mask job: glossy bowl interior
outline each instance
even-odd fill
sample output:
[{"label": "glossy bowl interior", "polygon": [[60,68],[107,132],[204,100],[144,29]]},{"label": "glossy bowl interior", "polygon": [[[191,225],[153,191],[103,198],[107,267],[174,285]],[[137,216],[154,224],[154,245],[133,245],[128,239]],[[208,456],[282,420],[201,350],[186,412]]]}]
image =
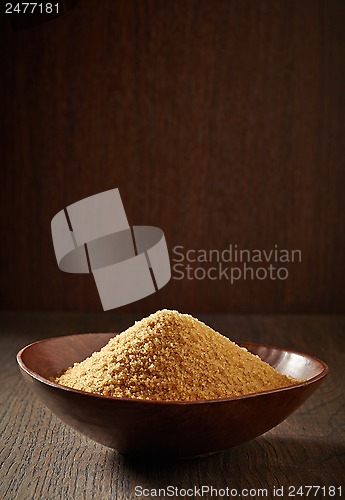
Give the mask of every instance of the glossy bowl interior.
[{"label": "glossy bowl interior", "polygon": [[53,383],[48,379],[74,363],[81,361],[105,345],[114,333],[71,335],[47,339],[28,345],[18,353],[17,358],[21,373],[27,383],[47,407],[67,424],[95,441],[125,454],[173,457],[183,458],[206,455],[241,444],[266,432],[277,425],[300,406],[318,387],[328,372],[328,368],[325,363],[312,356],[267,345],[243,342],[238,343],[283,373],[306,381],[291,387],[228,399],[208,400],[185,402],[162,402],[100,396],[69,388]]}]

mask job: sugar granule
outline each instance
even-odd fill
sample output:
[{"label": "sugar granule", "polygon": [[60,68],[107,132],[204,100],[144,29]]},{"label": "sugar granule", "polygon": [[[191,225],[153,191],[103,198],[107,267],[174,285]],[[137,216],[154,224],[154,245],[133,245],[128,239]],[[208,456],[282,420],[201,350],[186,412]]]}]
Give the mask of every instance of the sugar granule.
[{"label": "sugar granule", "polygon": [[169,401],[184,401],[226,398],[286,387],[300,382],[280,373],[259,358],[190,315],[168,310],[161,310],[137,322],[125,331],[109,340],[106,346],[83,361],[75,364],[54,380],[59,384],[92,393],[110,396]]}]

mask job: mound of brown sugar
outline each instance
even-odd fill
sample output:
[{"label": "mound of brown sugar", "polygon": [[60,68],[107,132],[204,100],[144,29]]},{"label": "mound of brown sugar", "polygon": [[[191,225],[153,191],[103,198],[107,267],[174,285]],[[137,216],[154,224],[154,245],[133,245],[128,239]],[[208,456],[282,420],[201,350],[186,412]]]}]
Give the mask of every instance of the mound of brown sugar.
[{"label": "mound of brown sugar", "polygon": [[54,379],[57,383],[77,389],[101,395],[156,400],[187,401],[193,400],[225,398],[285,387],[298,382],[280,373],[257,357],[191,316],[168,310],[162,310],[143,319],[110,340],[106,346],[83,361],[66,370],[61,376]]}]

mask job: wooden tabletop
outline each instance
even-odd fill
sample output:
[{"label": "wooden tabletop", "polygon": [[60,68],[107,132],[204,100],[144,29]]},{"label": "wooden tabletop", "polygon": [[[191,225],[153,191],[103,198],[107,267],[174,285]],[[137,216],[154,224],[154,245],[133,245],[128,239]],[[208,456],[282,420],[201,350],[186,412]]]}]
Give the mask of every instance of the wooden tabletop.
[{"label": "wooden tabletop", "polygon": [[[138,459],[125,457],[80,435],[57,419],[28,389],[20,376],[15,357],[18,350],[27,344],[39,339],[78,332],[121,331],[138,319],[140,315],[49,313],[23,313],[7,312],[1,314],[0,357],[0,434],[1,438],[0,461],[0,498],[5,500],[22,499],[98,499],[136,499],[141,492],[147,495],[140,498],[164,498],[164,491],[157,491],[170,486],[174,498],[207,498],[241,498],[278,498],[279,488],[284,488],[282,497],[308,498],[306,486],[320,486],[316,498],[340,498],[339,488],[332,496],[331,486],[342,487],[342,497],[345,497],[344,386],[344,364],[345,316],[276,316],[196,315],[212,327],[236,340],[261,342],[299,350],[319,357],[330,366],[330,375],[312,397],[294,414],[273,430],[250,442],[207,458],[182,461],[165,461]],[[202,486],[214,488],[213,495],[205,489],[202,497]],[[316,488],[308,493],[315,499]]]}]

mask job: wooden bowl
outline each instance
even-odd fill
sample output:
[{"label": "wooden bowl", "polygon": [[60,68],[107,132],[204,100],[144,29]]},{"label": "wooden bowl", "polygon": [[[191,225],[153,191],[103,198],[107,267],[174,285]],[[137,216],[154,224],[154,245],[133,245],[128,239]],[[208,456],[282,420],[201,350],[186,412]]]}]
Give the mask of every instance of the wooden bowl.
[{"label": "wooden bowl", "polygon": [[18,353],[17,358],[21,373],[25,380],[46,406],[67,424],[95,441],[126,454],[185,458],[206,455],[241,444],[266,432],[281,422],[305,401],[318,387],[328,372],[327,365],[315,357],[276,347],[246,342],[239,343],[284,374],[307,381],[290,387],[227,399],[193,401],[189,402],[167,402],[100,396],[69,388],[53,383],[48,379],[74,363],[81,361],[105,345],[114,333],[96,333],[65,336],[38,341],[27,346]]}]

